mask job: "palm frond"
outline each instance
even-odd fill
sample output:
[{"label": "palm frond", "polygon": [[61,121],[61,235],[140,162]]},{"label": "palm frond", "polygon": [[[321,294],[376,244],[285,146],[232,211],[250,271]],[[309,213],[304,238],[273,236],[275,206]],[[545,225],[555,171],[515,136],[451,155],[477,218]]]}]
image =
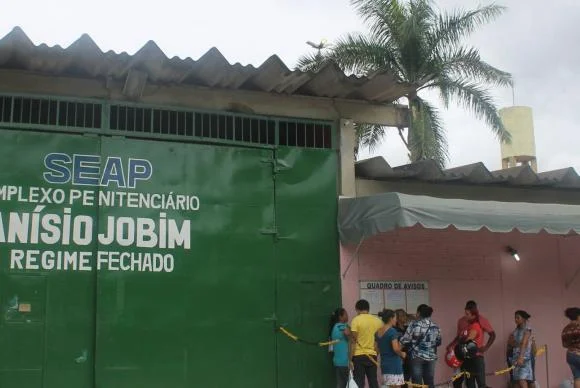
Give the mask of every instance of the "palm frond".
[{"label": "palm frond", "polygon": [[432,1],[428,0],[410,0],[407,5],[408,10],[407,14],[407,18],[405,22],[402,26],[403,28],[402,32],[407,35],[415,35],[419,36],[423,39],[427,37],[429,32],[432,28],[437,16],[433,7]]},{"label": "palm frond", "polygon": [[385,127],[379,125],[375,125],[360,123],[356,123],[355,126],[356,135],[358,147],[357,146],[357,151],[366,148],[371,152],[375,151],[377,146],[380,145],[385,135]]},{"label": "palm frond", "polygon": [[367,36],[360,34],[348,34],[336,42],[329,57],[338,64],[342,68],[357,75],[367,75],[372,72],[379,70],[390,71],[399,78],[403,77],[402,70],[391,50],[382,43],[373,38],[373,36]]},{"label": "palm frond", "polygon": [[297,62],[296,69],[300,70],[304,72],[317,72],[329,62],[330,60],[329,56],[322,53],[317,53],[313,54],[307,54],[300,57]]},{"label": "palm frond", "polygon": [[456,10],[450,13],[446,12],[441,14],[435,26],[430,38],[430,45],[432,48],[432,52],[436,52],[443,47],[453,46],[460,43],[461,39],[467,37],[472,33],[480,26],[492,21],[501,15],[507,8],[496,4],[491,4],[484,6],[480,6],[473,10],[468,11]]},{"label": "palm frond", "polygon": [[451,95],[450,91],[446,82],[440,82],[438,79],[437,84],[433,84],[428,88],[435,88],[439,91],[439,95],[445,109],[449,109],[450,104],[451,100]]},{"label": "palm frond", "polygon": [[407,11],[404,4],[399,0],[351,0],[351,2],[359,14],[368,25],[372,34],[377,37],[382,41],[388,41],[396,50],[400,50],[403,45],[405,37],[402,31],[401,27],[408,18]]},{"label": "palm frond", "polygon": [[447,141],[443,123],[436,108],[425,100],[418,97],[410,102],[411,114],[411,126],[409,130],[408,141],[411,162],[428,159],[434,160],[442,169],[444,167],[449,158]]},{"label": "palm frond", "polygon": [[410,0],[407,6],[408,10],[407,14],[408,16],[404,23],[400,26],[401,34],[405,37],[401,52],[402,62],[407,72],[407,80],[412,83],[417,83],[425,77],[428,64],[429,57],[428,53],[430,49],[428,39],[429,33],[432,29],[432,25],[436,15],[430,0]]},{"label": "palm frond", "polygon": [[482,60],[478,50],[471,48],[459,47],[448,50],[439,58],[442,73],[449,78],[463,78],[472,80],[495,86],[506,87],[513,86],[513,79],[510,73],[503,71],[492,66]]},{"label": "palm frond", "polygon": [[438,86],[440,90],[444,90],[448,97],[452,98],[469,110],[479,119],[484,120],[496,135],[502,142],[510,143],[511,139],[511,135],[504,126],[499,116],[498,109],[493,98],[487,89],[476,83],[468,80],[459,78],[458,79],[444,78],[439,81]]}]

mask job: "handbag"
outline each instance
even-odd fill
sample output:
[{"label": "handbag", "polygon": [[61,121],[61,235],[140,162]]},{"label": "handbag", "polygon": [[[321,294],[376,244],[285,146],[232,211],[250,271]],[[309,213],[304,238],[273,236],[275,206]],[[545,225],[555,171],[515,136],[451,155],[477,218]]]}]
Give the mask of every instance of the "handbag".
[{"label": "handbag", "polygon": [[357,384],[354,379],[352,371],[349,371],[349,377],[347,385],[347,388],[359,388]]}]

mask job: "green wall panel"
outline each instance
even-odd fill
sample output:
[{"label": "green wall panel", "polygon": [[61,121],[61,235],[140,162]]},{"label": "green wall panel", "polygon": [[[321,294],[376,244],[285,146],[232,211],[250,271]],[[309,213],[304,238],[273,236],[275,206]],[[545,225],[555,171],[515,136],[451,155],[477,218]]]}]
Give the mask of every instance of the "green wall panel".
[{"label": "green wall panel", "polygon": [[[281,148],[276,152],[280,171],[276,178],[276,219],[280,238],[276,244],[278,287],[277,311],[281,324],[287,324],[290,330],[308,340],[321,341],[328,338],[328,318],[340,302],[338,243],[336,224],[337,210],[337,156],[336,152],[290,148]],[[278,377],[279,387],[328,387],[333,385],[333,370],[330,356],[326,348],[294,343],[283,337],[279,339]]]},{"label": "green wall panel", "polygon": [[[167,210],[167,219],[190,220],[191,249],[159,250],[174,255],[175,269],[170,273],[153,273],[100,271],[98,276],[97,337],[98,350],[97,383],[107,387],[127,387],[129,383],[144,387],[189,387],[201,383],[209,387],[223,387],[242,380],[246,386],[271,387],[275,382],[275,336],[271,322],[264,320],[274,313],[273,241],[271,236],[263,235],[260,230],[272,227],[274,218],[274,183],[268,165],[261,160],[271,158],[271,151],[198,145],[111,139],[102,139],[102,155],[124,155],[135,158],[147,157],[154,167],[154,177],[139,187],[141,192],[196,195],[201,205],[197,211]],[[114,209],[100,207],[100,220],[110,216],[159,217],[159,210],[150,209]],[[262,365],[260,373],[246,373],[256,365]],[[108,246],[107,250],[123,250],[118,246]]]},{"label": "green wall panel", "polygon": [[[34,253],[82,251],[92,253],[96,248],[95,243],[76,248],[68,244],[45,244],[39,236],[39,243],[31,243],[33,213],[37,206],[44,206],[39,215],[54,214],[64,221],[64,209],[71,209],[71,214],[83,214],[94,220],[97,208],[93,207],[85,208],[74,202],[53,203],[61,199],[60,195],[55,195],[57,189],[67,192],[73,188],[69,183],[49,188],[43,178],[43,162],[45,154],[52,152],[99,154],[99,138],[91,137],[7,131],[0,131],[0,191],[0,210],[3,227],[0,234],[0,297],[3,315],[0,319],[0,386],[4,388],[63,387],[93,387],[93,377],[95,318],[95,271],[62,271],[42,269],[41,260],[30,261],[28,268],[20,269],[18,264],[26,266],[26,259],[12,262],[12,253],[21,251]],[[20,218],[28,216],[28,228],[21,228],[27,236],[25,244],[17,239],[10,244],[10,213],[17,213]],[[9,309],[23,310],[17,320],[10,318]],[[18,187],[19,193],[8,197],[7,186]],[[35,188],[51,189],[51,193],[36,191],[38,195],[29,195]],[[51,262],[47,259],[46,268],[51,267]],[[13,303],[16,296],[18,300],[18,306]]]}]

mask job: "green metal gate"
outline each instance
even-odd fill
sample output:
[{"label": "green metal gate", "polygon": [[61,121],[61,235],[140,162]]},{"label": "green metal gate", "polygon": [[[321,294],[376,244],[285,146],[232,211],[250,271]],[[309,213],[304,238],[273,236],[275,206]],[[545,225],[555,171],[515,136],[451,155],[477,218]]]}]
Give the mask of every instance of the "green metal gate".
[{"label": "green metal gate", "polygon": [[[328,318],[340,302],[339,261],[336,223],[337,215],[336,186],[337,154],[317,150],[280,147],[277,154],[280,171],[276,179],[276,219],[279,235],[276,246],[277,280],[277,309],[281,324],[286,324],[303,338],[319,341],[328,338]],[[333,385],[334,374],[327,349],[298,345],[283,337],[279,339],[278,354],[278,388],[311,387],[329,387]]]},{"label": "green metal gate", "polygon": [[[47,193],[48,189],[43,178],[43,159],[46,152],[59,152],[98,153],[99,148],[96,139],[85,137],[9,131],[0,131],[0,214],[0,258],[3,264],[0,273],[0,298],[2,307],[0,325],[0,386],[29,388],[44,387],[93,387],[94,374],[91,360],[94,349],[95,319],[95,273],[91,271],[69,271],[56,269],[64,267],[63,260],[58,265],[56,258],[45,256],[43,265],[41,256],[43,252],[69,252],[70,241],[55,245],[42,243],[40,215],[51,214],[63,221],[65,208],[71,209],[70,214],[85,214],[91,217],[96,217],[96,208],[85,209],[79,204],[68,205],[64,202],[55,204],[65,198],[61,191]],[[96,244],[89,244],[78,250],[85,252],[95,252]]]},{"label": "green metal gate", "polygon": [[[296,344],[276,334],[276,325],[286,325],[306,338],[325,339],[328,316],[339,300],[338,251],[336,232],[336,187],[337,159],[324,124],[304,124],[280,120],[178,111],[172,120],[170,110],[152,110],[147,117],[146,108],[97,105],[90,121],[86,104],[80,121],[80,105],[53,99],[43,106],[40,98],[35,113],[26,114],[33,105],[0,98],[0,155],[0,300],[3,315],[0,320],[0,386],[8,388],[97,387],[225,387],[229,386],[276,387],[328,387],[331,379],[330,360],[325,350]],[[197,143],[170,142],[175,136],[188,137]],[[90,125],[108,122],[109,129],[94,130]],[[121,130],[130,138],[109,136]],[[63,133],[37,132],[41,129],[56,130]],[[66,120],[72,111],[77,119]]]}]

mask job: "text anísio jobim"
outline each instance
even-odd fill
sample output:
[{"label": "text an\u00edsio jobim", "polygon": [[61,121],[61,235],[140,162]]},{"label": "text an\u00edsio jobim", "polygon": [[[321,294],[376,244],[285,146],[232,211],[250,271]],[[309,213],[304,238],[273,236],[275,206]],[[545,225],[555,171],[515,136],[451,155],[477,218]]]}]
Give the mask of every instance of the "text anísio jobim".
[{"label": "text an\u00edsio jobim", "polygon": [[[153,164],[145,159],[108,157],[103,161],[99,155],[70,155],[62,153],[51,153],[44,157],[43,180],[52,187],[28,187],[13,185],[0,185],[0,203],[19,203],[18,210],[0,211],[0,244],[10,244],[9,265],[11,270],[42,270],[88,271],[96,270],[159,272],[173,272],[175,265],[172,250],[177,249],[189,250],[191,246],[191,221],[185,217],[171,218],[170,213],[194,212],[200,210],[200,201],[196,195],[168,193],[150,193],[108,190],[115,186],[119,189],[135,189],[139,183],[150,180],[153,175]],[[109,215],[98,220],[95,215],[73,213],[80,206],[89,208],[93,214],[97,208],[148,209],[155,211],[155,217],[139,217],[127,215]],[[66,190],[57,186],[67,185],[75,187]],[[97,244],[100,249],[95,252],[89,249]],[[22,207],[29,207],[28,211],[22,211]]]}]

